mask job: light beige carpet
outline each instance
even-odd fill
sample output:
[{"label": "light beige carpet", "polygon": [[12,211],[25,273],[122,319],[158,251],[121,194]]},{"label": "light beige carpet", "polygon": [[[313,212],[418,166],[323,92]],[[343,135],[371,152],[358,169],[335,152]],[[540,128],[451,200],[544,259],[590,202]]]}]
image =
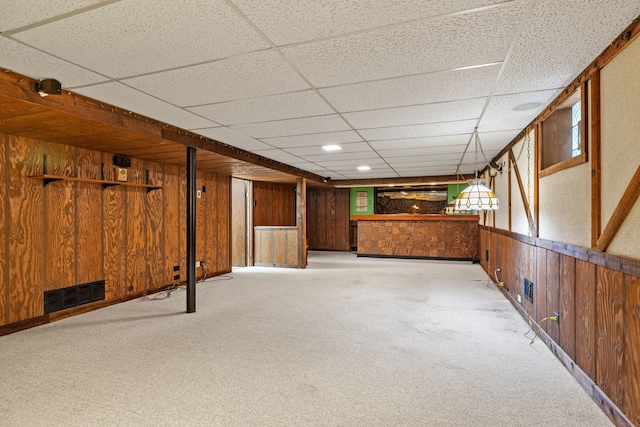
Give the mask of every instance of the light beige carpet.
[{"label": "light beige carpet", "polygon": [[588,427],[613,425],[540,341],[530,344],[523,334],[529,328],[478,266],[471,263],[360,258],[345,253],[311,252],[307,270],[248,267],[197,285],[197,313],[185,314],[185,291],[177,291],[165,300],[135,300],[0,338],[0,426],[520,426]]}]

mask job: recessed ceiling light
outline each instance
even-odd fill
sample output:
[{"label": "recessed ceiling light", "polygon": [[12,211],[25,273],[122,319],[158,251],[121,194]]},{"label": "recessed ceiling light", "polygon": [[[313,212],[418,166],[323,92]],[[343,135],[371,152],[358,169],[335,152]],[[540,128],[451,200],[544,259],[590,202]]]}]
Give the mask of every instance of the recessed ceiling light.
[{"label": "recessed ceiling light", "polygon": [[541,106],[543,104],[539,102],[529,102],[531,103],[527,103],[519,105],[513,108],[514,111],[526,111],[535,109]]},{"label": "recessed ceiling light", "polygon": [[343,148],[338,145],[326,145],[322,147],[325,151],[338,151],[343,150],[341,149]]},{"label": "recessed ceiling light", "polygon": [[360,171],[369,171],[371,169],[370,166],[359,166],[356,168]]}]

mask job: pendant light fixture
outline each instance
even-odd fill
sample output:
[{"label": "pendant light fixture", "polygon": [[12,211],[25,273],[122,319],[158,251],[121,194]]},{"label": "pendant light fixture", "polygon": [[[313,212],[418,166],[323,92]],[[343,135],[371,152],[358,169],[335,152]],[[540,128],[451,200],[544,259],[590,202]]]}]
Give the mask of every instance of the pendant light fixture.
[{"label": "pendant light fixture", "polygon": [[462,190],[454,200],[455,204],[454,211],[461,211],[484,210],[495,210],[499,209],[499,203],[498,199],[493,191],[484,185],[486,181],[478,177],[477,157],[479,148],[483,153],[477,127],[474,129],[475,149],[475,178],[466,181],[470,185]]}]

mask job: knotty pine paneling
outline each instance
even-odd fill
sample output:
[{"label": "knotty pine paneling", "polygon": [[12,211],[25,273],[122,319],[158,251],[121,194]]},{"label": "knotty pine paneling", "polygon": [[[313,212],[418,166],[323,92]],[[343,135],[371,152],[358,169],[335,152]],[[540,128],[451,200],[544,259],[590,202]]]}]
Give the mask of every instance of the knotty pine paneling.
[{"label": "knotty pine paneling", "polygon": [[307,193],[307,242],[309,249],[344,251],[350,251],[349,234],[350,209],[349,202],[349,189],[332,189],[328,190],[320,189],[309,189]]},{"label": "knotty pine paneling", "polygon": [[[160,189],[149,191],[143,189],[144,198],[145,202],[144,207],[144,214],[146,230],[146,257],[149,268],[146,289],[155,289],[161,286],[171,283],[171,281],[166,281],[164,271],[164,245],[162,233],[163,231],[163,214],[164,216],[163,193],[164,189]],[[163,165],[152,162],[144,162],[145,167],[148,172],[148,184],[163,185]]]},{"label": "knotty pine paneling", "polygon": [[623,390],[622,405],[623,411],[627,416],[636,426],[640,426],[640,278],[632,276],[625,275],[625,284],[624,311],[625,312],[624,359],[625,368],[624,373],[625,385]]},{"label": "knotty pine paneling", "polygon": [[180,279],[184,280],[186,277],[186,271],[179,270],[174,272],[173,267],[180,266],[180,249],[186,244],[179,239],[179,234],[180,216],[179,211],[181,207],[179,203],[180,198],[178,185],[180,181],[179,174],[180,168],[172,165],[164,165],[164,172],[163,181],[166,188],[160,191],[163,197],[164,209],[164,222],[162,235],[164,248],[164,264],[163,283],[173,283],[173,279],[174,275],[180,275]]},{"label": "knotty pine paneling", "polygon": [[7,192],[7,184],[9,180],[9,169],[7,161],[7,153],[8,137],[0,133],[0,326],[9,323],[9,291],[7,246],[8,244],[8,218],[9,210]]},{"label": "knotty pine paneling", "polygon": [[[103,244],[103,193],[101,184],[77,182],[75,186],[76,225],[75,254],[76,277],[73,284],[87,283],[104,279]],[[103,154],[99,152],[76,148],[76,176],[80,178],[97,179],[102,179]]]},{"label": "knotty pine paneling", "polygon": [[620,272],[603,267],[597,267],[596,299],[597,303],[596,310],[596,339],[596,375],[595,382],[614,402],[621,403],[624,390],[624,379],[622,370],[624,361],[624,304],[623,300],[624,292],[624,275]]},{"label": "knotty pine paneling", "polygon": [[590,378],[595,378],[595,349],[596,327],[596,266],[583,260],[576,260],[575,296],[576,318],[575,323],[576,333],[576,352],[575,361]]},{"label": "knotty pine paneling", "polygon": [[560,277],[559,308],[558,314],[560,315],[559,321],[560,337],[560,345],[569,356],[575,360],[576,339],[575,296],[576,298],[575,287],[576,267],[575,258],[564,255],[560,255],[560,269],[561,273]]},{"label": "knotty pine paneling", "polygon": [[[547,312],[542,314],[545,318],[553,315],[553,312],[560,313],[559,291],[560,271],[560,254],[552,251],[547,252],[546,298],[547,308]],[[549,335],[555,342],[559,343],[560,335],[558,322],[550,321],[545,322],[545,329]]]},{"label": "knotty pine paneling", "polygon": [[[201,191],[204,186],[206,190],[205,177],[205,171],[197,171],[196,176],[196,198],[195,202],[196,210],[196,249],[195,253],[196,259],[202,261],[205,257],[205,244],[207,236],[205,224],[205,220],[207,213],[205,209],[205,201],[206,195]],[[199,276],[202,274],[201,268],[197,268],[196,275]],[[197,198],[197,191],[200,190],[201,197]]]},{"label": "knotty pine paneling", "polygon": [[[45,291],[69,287],[74,285],[75,273],[75,211],[74,188],[76,183],[65,181],[50,182],[44,189],[45,229],[45,244],[44,248],[46,269],[45,270]],[[62,176],[72,176],[75,172],[75,151],[73,147],[50,143],[43,143],[47,173]]]},{"label": "knotty pine paneling", "polygon": [[[148,282],[149,273],[146,246],[147,238],[146,233],[147,229],[146,208],[146,200],[147,190],[143,188],[126,187],[126,248],[127,268],[126,275],[127,283],[125,291],[125,295],[138,293],[146,289]],[[136,159],[131,159],[131,166],[128,171],[128,182],[137,183],[144,183],[144,161]]]},{"label": "knotty pine paneling", "polygon": [[9,272],[9,316],[8,323],[13,323],[44,315],[43,293],[44,289],[44,261],[43,250],[45,246],[43,204],[44,189],[42,180],[31,179],[27,176],[42,174],[43,147],[40,142],[24,138],[9,136],[9,207],[10,211],[8,264]]},{"label": "knotty pine paneling", "polygon": [[296,207],[295,186],[281,184],[262,182],[257,181],[253,183],[253,196],[254,200],[253,221],[253,226],[295,226],[296,216]]}]

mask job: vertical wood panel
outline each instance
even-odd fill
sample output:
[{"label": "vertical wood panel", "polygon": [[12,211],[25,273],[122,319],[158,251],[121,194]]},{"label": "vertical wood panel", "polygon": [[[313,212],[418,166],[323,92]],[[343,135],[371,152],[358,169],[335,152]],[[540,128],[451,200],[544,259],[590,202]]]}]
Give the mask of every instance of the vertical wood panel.
[{"label": "vertical wood panel", "polygon": [[[195,207],[196,205],[196,250],[195,252],[196,260],[202,261],[205,257],[205,250],[206,234],[205,219],[206,215],[205,210],[205,203],[206,195],[201,192],[201,196],[199,199],[196,195]],[[203,186],[205,186],[205,171],[197,171],[196,176],[196,190],[202,190]],[[203,273],[199,268],[195,275],[200,275]]]},{"label": "vertical wood panel", "polygon": [[624,304],[625,318],[625,327],[624,342],[625,356],[624,365],[626,369],[624,373],[626,381],[626,386],[624,387],[623,402],[622,408],[627,416],[635,425],[640,426],[640,278],[628,275],[625,275],[625,300]]},{"label": "vertical wood panel", "polygon": [[8,265],[9,271],[9,316],[8,323],[13,323],[39,316],[44,313],[43,295],[44,289],[44,261],[42,249],[44,245],[43,200],[43,181],[27,178],[27,176],[42,173],[43,148],[39,142],[9,135],[9,157],[11,161],[10,169],[9,198],[10,209]]},{"label": "vertical wood panel", "polygon": [[179,230],[180,252],[180,264],[181,280],[185,281],[187,272],[186,267],[186,190],[186,168],[180,168],[179,175],[179,204],[178,202],[179,210]]},{"label": "vertical wood panel", "polygon": [[287,246],[287,235],[286,231],[281,231],[273,233],[274,243],[272,257],[273,261],[272,262],[277,265],[285,265],[287,262],[287,252],[289,249]]},{"label": "vertical wood panel", "polygon": [[219,272],[222,273],[230,271],[231,267],[230,247],[231,243],[230,238],[230,228],[231,188],[231,178],[227,176],[218,175],[218,190],[217,194],[218,206],[216,210],[218,217],[218,264]]},{"label": "vertical wood panel", "polygon": [[253,215],[254,226],[295,226],[295,187],[290,185],[261,182],[256,181],[253,185],[253,197],[255,204]]},{"label": "vertical wood panel", "polygon": [[[560,264],[560,254],[552,251],[548,251],[547,256],[546,294],[547,302],[547,312],[542,314],[541,319],[552,316],[553,312],[560,313],[559,294]],[[559,343],[560,336],[558,322],[548,321],[545,324],[545,329],[550,336],[555,342]]]},{"label": "vertical wood panel", "polygon": [[246,181],[239,179],[232,179],[232,207],[231,205],[232,221],[231,235],[232,241],[232,265],[237,266],[246,266],[246,233],[247,229],[246,214]]},{"label": "vertical wood panel", "polygon": [[[87,283],[104,279],[103,246],[103,190],[101,185],[78,182],[76,186],[76,212],[77,222],[75,261],[77,276],[74,282],[78,284]],[[102,153],[83,149],[76,148],[76,176],[80,178],[97,179],[102,179]]]},{"label": "vertical wood panel", "polygon": [[308,197],[307,204],[307,240],[309,249],[348,251],[350,250],[349,234],[349,189],[310,189],[307,193]]},{"label": "vertical wood panel", "polygon": [[179,212],[180,206],[179,201],[180,197],[179,182],[179,167],[170,165],[165,165],[163,178],[165,187],[162,191],[164,207],[164,224],[162,236],[163,240],[165,260],[164,261],[164,273],[163,277],[164,283],[172,283],[174,275],[180,275],[180,278],[186,278],[186,272],[178,271],[173,271],[174,266],[180,266],[180,248],[182,243],[179,239],[180,216]]},{"label": "vertical wood panel", "polygon": [[[163,233],[163,189],[148,191],[143,190],[144,204],[145,211],[144,212],[146,232],[146,260],[149,268],[146,289],[156,289],[170,282],[165,281],[164,276],[164,260],[165,258],[162,231]],[[148,171],[148,183],[156,185],[164,185],[163,178],[163,169],[161,164],[150,162],[145,162],[145,166]]]},{"label": "vertical wood panel", "polygon": [[622,370],[624,354],[624,342],[623,305],[624,279],[622,273],[602,267],[597,267],[596,315],[597,323],[597,333],[596,352],[597,356],[596,371],[596,382],[599,386],[613,401],[618,403],[622,402],[623,388],[623,374]]},{"label": "vertical wood panel", "polygon": [[596,265],[580,260],[576,260],[576,296],[575,300],[576,310],[576,354],[575,361],[590,378],[595,378],[595,367],[596,311]]},{"label": "vertical wood panel", "polygon": [[560,345],[569,356],[575,360],[576,351],[576,337],[575,330],[576,324],[575,301],[576,297],[575,290],[575,283],[576,271],[575,258],[564,255],[560,255],[561,270],[560,285],[560,311],[558,312],[560,316],[559,322],[560,334]]},{"label": "vertical wood panel", "polygon": [[[46,243],[44,249],[46,266],[45,275],[45,290],[59,289],[74,285],[75,267],[75,250],[74,246],[75,238],[75,217],[74,188],[76,184],[68,181],[57,181],[48,184],[45,188],[45,229]],[[75,169],[75,152],[73,147],[49,143],[45,143],[44,150],[47,157],[47,172],[54,175],[73,176]]]},{"label": "vertical wood panel", "polygon": [[[126,187],[126,238],[127,244],[126,249],[127,265],[126,276],[127,282],[125,294],[131,294],[141,292],[147,288],[148,264],[146,257],[146,220],[145,216],[146,208],[145,204],[146,188]],[[128,170],[128,181],[136,183],[144,183],[144,162],[137,159],[132,159],[131,166]]]},{"label": "vertical wood panel", "polygon": [[211,275],[216,274],[219,270],[217,263],[217,254],[218,250],[217,235],[218,212],[217,199],[217,179],[216,174],[209,172],[211,173],[207,173],[207,192],[205,200],[206,212],[207,215],[205,224],[207,240],[205,250],[205,259]]},{"label": "vertical wood panel", "polygon": [[6,193],[9,180],[9,168],[10,162],[7,161],[8,150],[6,149],[8,142],[8,138],[5,134],[0,134],[0,326],[9,323],[9,312],[8,308],[9,296],[9,287],[7,258],[8,248],[8,240],[7,236],[8,232],[9,216],[8,198]]},{"label": "vertical wood panel", "polygon": [[[127,262],[126,251],[126,236],[125,205],[126,187],[112,186],[103,190],[103,220],[104,256],[105,300],[111,300],[123,296],[126,284],[126,266]],[[103,160],[105,164],[105,180],[114,180],[113,168],[106,168],[111,159],[109,154],[103,154]]]},{"label": "vertical wood panel", "polygon": [[547,313],[547,250],[542,248],[537,248],[537,269],[536,267],[537,275],[537,280],[535,288],[536,290],[536,320],[539,321],[545,317]]},{"label": "vertical wood panel", "polygon": [[285,261],[287,265],[298,265],[298,258],[297,260],[298,253],[298,233],[297,229],[286,230],[286,245],[287,249]]}]

